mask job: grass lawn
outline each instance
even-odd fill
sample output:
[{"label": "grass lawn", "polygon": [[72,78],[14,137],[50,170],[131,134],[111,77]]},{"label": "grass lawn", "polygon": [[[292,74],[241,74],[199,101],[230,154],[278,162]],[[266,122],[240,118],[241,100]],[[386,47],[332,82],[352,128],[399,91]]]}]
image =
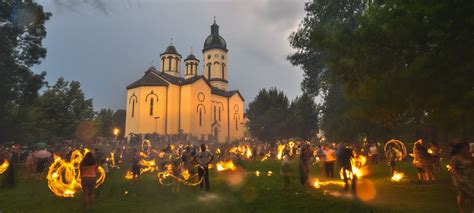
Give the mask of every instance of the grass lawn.
[{"label": "grass lawn", "polygon": [[[161,186],[156,178],[155,174],[144,174],[137,180],[127,182],[124,178],[125,169],[115,170],[108,174],[104,184],[98,189],[95,205],[95,212],[246,212],[444,212],[457,212],[455,200],[456,194],[447,171],[443,171],[440,179],[437,183],[425,184],[418,184],[412,183],[407,179],[415,177],[415,169],[407,162],[399,164],[399,170],[407,175],[404,182],[396,183],[389,182],[387,166],[383,162],[372,168],[372,174],[366,178],[374,183],[376,190],[376,196],[374,200],[364,202],[355,200],[346,196],[335,196],[327,194],[324,190],[337,191],[342,191],[341,186],[325,186],[320,189],[306,189],[299,186],[297,160],[294,160],[294,176],[291,180],[293,185],[285,191],[283,187],[283,182],[280,173],[280,161],[268,160],[263,162],[257,161],[243,161],[240,166],[246,171],[243,182],[240,186],[228,186],[226,173],[218,173],[213,168],[211,172],[211,193],[202,192],[196,187],[182,186],[180,193],[173,193],[170,186]],[[54,196],[50,191],[45,180],[41,181],[20,178],[15,188],[0,188],[0,213],[19,212],[82,212],[81,195],[74,198],[62,198]],[[318,166],[312,166],[314,178],[321,175]],[[254,173],[257,169],[262,173],[258,178]],[[272,171],[273,175],[269,177],[266,171]]]}]

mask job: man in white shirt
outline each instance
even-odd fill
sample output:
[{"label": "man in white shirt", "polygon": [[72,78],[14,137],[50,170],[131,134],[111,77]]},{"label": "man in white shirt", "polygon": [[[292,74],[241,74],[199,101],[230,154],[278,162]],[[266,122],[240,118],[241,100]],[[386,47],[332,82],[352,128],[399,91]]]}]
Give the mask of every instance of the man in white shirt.
[{"label": "man in white shirt", "polygon": [[212,162],[214,158],[213,154],[209,151],[206,150],[206,146],[205,144],[201,144],[201,151],[197,153],[196,152],[195,159],[199,164],[198,171],[199,177],[201,181],[200,184],[200,188],[203,189],[205,183],[206,191],[209,191],[210,186],[209,183],[209,173],[208,164]]}]

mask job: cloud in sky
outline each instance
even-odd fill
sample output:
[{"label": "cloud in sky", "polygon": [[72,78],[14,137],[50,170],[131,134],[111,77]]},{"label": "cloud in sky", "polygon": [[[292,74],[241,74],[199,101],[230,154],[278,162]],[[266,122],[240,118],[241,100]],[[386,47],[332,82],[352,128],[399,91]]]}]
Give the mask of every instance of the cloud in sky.
[{"label": "cloud in sky", "polygon": [[[163,1],[154,0],[38,0],[46,9],[54,14],[46,25],[48,33],[43,45],[48,49],[48,55],[41,65],[35,67],[36,72],[46,70],[48,74],[47,79],[51,84],[61,75],[67,80],[79,80],[87,96],[94,99],[94,109],[107,108],[116,109],[125,108],[126,85],[140,78],[148,67],[152,65],[159,66],[159,55],[169,45],[171,38],[180,53],[185,57],[192,47],[194,54],[202,60],[202,49],[204,40],[210,32],[213,16],[217,16],[217,22],[220,26],[220,33],[226,39],[229,51],[229,73],[230,89],[239,89],[245,98],[247,104],[253,99],[260,89],[274,86],[284,91],[291,99],[300,94],[300,83],[302,79],[302,72],[299,68],[291,66],[285,57],[292,52],[287,37],[298,25],[304,14],[304,0],[169,0]],[[198,72],[202,73],[201,65]]]}]

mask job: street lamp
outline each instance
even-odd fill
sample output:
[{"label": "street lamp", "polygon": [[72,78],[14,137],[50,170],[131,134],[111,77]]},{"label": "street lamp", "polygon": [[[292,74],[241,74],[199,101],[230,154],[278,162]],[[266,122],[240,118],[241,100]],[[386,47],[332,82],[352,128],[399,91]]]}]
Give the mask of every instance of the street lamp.
[{"label": "street lamp", "polygon": [[114,136],[117,137],[120,131],[118,128],[115,128],[113,132]]},{"label": "street lamp", "polygon": [[155,133],[158,134],[157,128],[158,124],[158,119],[161,117],[158,116],[156,117],[154,117],[154,118],[156,122],[155,129]]}]

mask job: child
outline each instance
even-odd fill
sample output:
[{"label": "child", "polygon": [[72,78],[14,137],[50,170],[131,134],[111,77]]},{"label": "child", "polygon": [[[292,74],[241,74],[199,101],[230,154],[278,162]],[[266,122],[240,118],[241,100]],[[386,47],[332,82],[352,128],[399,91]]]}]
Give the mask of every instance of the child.
[{"label": "child", "polygon": [[284,179],[284,187],[285,189],[289,186],[290,182],[290,177],[292,169],[291,168],[291,160],[288,152],[286,152],[283,157],[283,160],[281,166],[281,172]]}]

